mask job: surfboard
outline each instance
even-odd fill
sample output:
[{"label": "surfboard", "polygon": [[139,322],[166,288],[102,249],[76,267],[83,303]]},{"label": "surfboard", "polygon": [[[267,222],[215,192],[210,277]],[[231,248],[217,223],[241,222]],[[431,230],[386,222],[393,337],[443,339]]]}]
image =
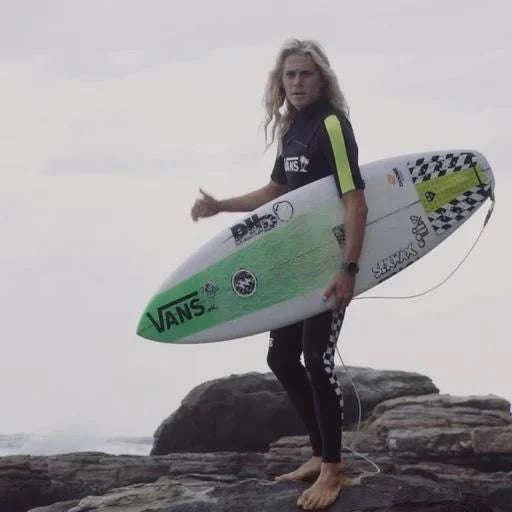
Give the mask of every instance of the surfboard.
[{"label": "surfboard", "polygon": [[[150,340],[175,343],[204,343],[238,338],[277,328],[314,315],[328,309],[331,305],[322,300],[323,292],[339,267],[344,243],[344,210],[333,177],[329,176],[286,194],[241,217],[202,246],[167,278],[147,305],[138,324],[137,334]],[[355,296],[381,283],[420,259],[454,232],[494,193],[494,179],[490,165],[480,152],[466,150],[450,150],[399,156],[361,165],[368,211],[364,243],[355,284]]]}]

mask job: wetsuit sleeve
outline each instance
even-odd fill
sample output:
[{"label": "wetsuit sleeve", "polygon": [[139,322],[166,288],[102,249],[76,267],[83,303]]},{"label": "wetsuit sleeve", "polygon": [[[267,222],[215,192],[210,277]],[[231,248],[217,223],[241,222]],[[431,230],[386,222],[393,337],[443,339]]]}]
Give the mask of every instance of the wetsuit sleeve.
[{"label": "wetsuit sleeve", "polygon": [[358,160],[358,149],[351,124],[344,116],[333,115],[324,118],[324,137],[321,138],[321,146],[331,171],[334,176],[340,196],[356,189],[364,189],[365,185],[361,175]]},{"label": "wetsuit sleeve", "polygon": [[284,158],[282,154],[277,156],[271,175],[271,180],[279,184],[286,185],[287,181],[285,172],[284,167]]}]

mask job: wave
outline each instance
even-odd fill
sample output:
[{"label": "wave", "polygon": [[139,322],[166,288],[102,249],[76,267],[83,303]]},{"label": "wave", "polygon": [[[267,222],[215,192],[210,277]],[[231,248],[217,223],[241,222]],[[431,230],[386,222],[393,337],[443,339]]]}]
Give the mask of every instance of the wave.
[{"label": "wave", "polygon": [[153,441],[152,437],[102,437],[80,429],[70,429],[63,431],[40,432],[34,433],[0,434],[0,456],[19,455],[55,455],[65,453],[91,451],[118,455],[122,454],[133,455],[148,455],[151,449]]}]

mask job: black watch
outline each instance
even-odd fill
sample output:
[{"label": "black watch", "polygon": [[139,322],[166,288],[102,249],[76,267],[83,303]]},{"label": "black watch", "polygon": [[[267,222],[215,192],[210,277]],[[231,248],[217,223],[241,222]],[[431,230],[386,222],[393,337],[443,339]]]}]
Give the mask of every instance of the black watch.
[{"label": "black watch", "polygon": [[349,275],[354,276],[359,272],[359,267],[357,263],[355,262],[343,262],[341,265],[341,270],[344,272],[348,273]]}]

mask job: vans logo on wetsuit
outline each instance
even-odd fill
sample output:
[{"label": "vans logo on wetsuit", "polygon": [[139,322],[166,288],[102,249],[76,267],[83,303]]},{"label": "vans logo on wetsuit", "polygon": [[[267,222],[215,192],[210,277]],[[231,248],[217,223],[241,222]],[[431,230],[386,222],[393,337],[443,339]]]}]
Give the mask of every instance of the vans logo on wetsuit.
[{"label": "vans logo on wetsuit", "polygon": [[293,216],[293,205],[288,201],[278,201],[272,205],[272,213],[262,215],[254,214],[241,222],[231,227],[230,229],[236,245],[239,245],[259,235],[275,228],[279,222],[288,222]]},{"label": "vans logo on wetsuit", "polygon": [[306,156],[302,155],[297,157],[289,157],[285,158],[284,164],[285,172],[300,172],[304,173],[308,172],[307,166],[309,165],[310,161]]}]

